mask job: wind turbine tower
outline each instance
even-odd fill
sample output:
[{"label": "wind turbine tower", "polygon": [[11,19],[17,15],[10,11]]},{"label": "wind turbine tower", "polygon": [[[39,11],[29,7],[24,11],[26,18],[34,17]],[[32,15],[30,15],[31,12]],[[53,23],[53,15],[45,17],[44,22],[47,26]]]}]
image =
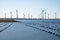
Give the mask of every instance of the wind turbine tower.
[{"label": "wind turbine tower", "polygon": [[28,18],[30,18],[30,14],[28,14]]},{"label": "wind turbine tower", "polygon": [[32,19],[32,14],[31,17]]},{"label": "wind turbine tower", "polygon": [[16,10],[16,18],[18,18],[18,10]]},{"label": "wind turbine tower", "polygon": [[55,19],[57,19],[57,15],[55,11]]},{"label": "wind turbine tower", "polygon": [[25,14],[23,12],[23,18],[25,18]]},{"label": "wind turbine tower", "polygon": [[44,18],[44,10],[42,9],[41,8],[42,12],[42,16],[41,14],[43,20]]},{"label": "wind turbine tower", "polygon": [[6,17],[6,12],[5,14],[5,19]]},{"label": "wind turbine tower", "polygon": [[49,13],[48,15],[48,20],[49,18]]},{"label": "wind turbine tower", "polygon": [[10,16],[12,19],[12,12],[10,12]]},{"label": "wind turbine tower", "polygon": [[46,11],[45,13],[45,20],[46,18]]}]

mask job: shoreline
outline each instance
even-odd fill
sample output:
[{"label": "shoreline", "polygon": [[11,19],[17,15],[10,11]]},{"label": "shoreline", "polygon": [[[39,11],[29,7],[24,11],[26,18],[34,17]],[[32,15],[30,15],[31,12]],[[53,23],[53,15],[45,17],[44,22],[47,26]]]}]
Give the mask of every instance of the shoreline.
[{"label": "shoreline", "polygon": [[0,22],[16,22],[16,20],[14,19],[8,18],[10,19],[6,18],[0,18]]}]

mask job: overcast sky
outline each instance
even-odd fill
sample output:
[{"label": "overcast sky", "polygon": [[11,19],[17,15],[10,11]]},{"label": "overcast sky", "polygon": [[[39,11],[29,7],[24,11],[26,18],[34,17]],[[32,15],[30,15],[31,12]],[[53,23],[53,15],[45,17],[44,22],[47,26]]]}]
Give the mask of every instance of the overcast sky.
[{"label": "overcast sky", "polygon": [[48,17],[53,18],[54,18],[55,14],[54,16],[55,11],[57,13],[57,17],[60,18],[60,0],[0,0],[0,17],[4,17],[5,12],[6,14],[7,15],[5,16],[10,17],[10,12],[14,13],[13,14],[13,17],[15,17],[16,13],[15,15],[16,11],[15,13],[16,9],[18,10],[19,17],[23,17],[23,14],[24,12],[27,18],[28,14],[33,15],[33,17],[39,17],[37,16],[41,14],[41,9],[44,9],[48,15],[49,14],[51,15]]}]

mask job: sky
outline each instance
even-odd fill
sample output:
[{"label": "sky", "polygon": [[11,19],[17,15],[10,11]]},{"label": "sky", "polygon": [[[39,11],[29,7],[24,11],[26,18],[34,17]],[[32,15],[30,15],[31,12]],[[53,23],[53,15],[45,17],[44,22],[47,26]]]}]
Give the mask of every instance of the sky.
[{"label": "sky", "polygon": [[49,14],[49,18],[55,18],[55,11],[57,14],[57,18],[60,18],[60,0],[0,0],[0,18],[5,17],[5,13],[6,13],[6,17],[9,18],[10,18],[10,12],[12,12],[13,17],[16,17],[16,10],[18,10],[19,19],[20,18],[24,17],[23,16],[23,12],[24,13],[26,18],[28,18],[28,14],[32,15],[32,18],[37,18],[41,17],[41,9],[45,10],[46,12],[46,18],[48,18],[48,14]]}]

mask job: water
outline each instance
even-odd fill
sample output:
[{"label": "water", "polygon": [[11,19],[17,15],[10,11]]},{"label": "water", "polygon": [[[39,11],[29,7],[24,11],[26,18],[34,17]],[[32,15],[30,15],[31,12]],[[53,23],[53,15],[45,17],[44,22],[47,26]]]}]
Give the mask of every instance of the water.
[{"label": "water", "polygon": [[[1,22],[0,25],[0,40],[60,40],[60,20],[17,20],[21,22],[12,22],[14,23],[10,22]],[[1,32],[1,30],[2,30],[2,31]]]}]

